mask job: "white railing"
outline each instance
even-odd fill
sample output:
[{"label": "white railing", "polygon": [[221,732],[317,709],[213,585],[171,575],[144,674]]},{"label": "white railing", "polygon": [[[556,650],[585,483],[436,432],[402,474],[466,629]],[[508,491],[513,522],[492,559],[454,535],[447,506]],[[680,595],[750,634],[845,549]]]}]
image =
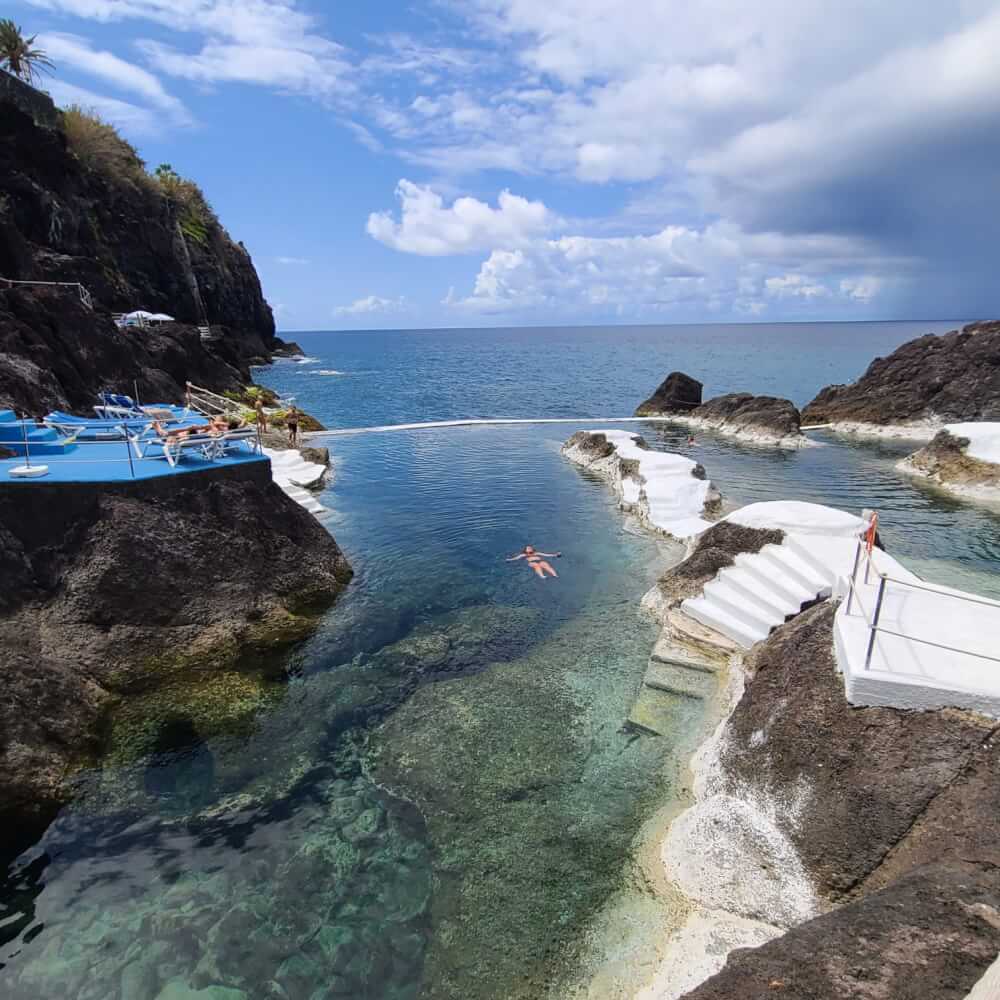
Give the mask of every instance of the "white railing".
[{"label": "white railing", "polygon": [[[880,633],[948,651],[1000,664],[1000,657],[949,645],[890,629],[881,624],[881,617],[889,585],[927,592],[972,604],[1000,609],[1000,601],[957,592],[924,583],[899,579],[879,570],[874,560],[874,549],[869,549],[863,536],[859,541],[851,574],[848,580],[848,595],[845,613],[850,617],[854,604],[860,609],[860,615],[870,630],[864,665],[866,671],[870,670],[876,637]],[[863,584],[869,584],[872,573],[879,579],[873,612],[870,617],[862,602],[858,587],[857,576],[863,562],[865,568]]]},{"label": "white railing", "polygon": [[81,302],[89,309],[93,309],[93,299],[87,288],[79,282],[58,282],[12,279],[0,278],[0,282],[3,282],[8,288],[17,285],[62,287],[72,288],[76,290]]},{"label": "white railing", "polygon": [[188,406],[206,415],[230,413],[239,414],[244,408],[240,403],[206,389],[187,382],[186,387],[186,402]]}]

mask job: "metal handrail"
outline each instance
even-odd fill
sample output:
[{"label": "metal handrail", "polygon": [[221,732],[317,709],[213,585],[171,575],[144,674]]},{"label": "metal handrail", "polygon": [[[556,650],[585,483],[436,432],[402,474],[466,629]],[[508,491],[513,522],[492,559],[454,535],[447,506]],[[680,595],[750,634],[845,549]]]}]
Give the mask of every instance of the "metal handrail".
[{"label": "metal handrail", "polygon": [[93,302],[91,294],[85,286],[79,282],[62,282],[31,280],[11,279],[3,278],[1,279],[7,286],[20,285],[62,287],[76,288],[82,303],[88,308],[93,309]]},{"label": "metal handrail", "polygon": [[[862,617],[870,632],[866,653],[864,670],[869,671],[877,632],[952,652],[1000,663],[1000,658],[977,652],[894,631],[879,624],[883,604],[888,584],[893,583],[936,594],[951,597],[971,603],[1000,608],[1000,602],[940,589],[920,583],[901,580],[879,570],[875,564],[872,552],[867,550],[863,537],[859,541],[849,582],[848,604],[845,613],[850,616],[853,600],[857,601]],[[879,579],[878,591],[873,616],[869,619],[858,591],[856,578],[862,552],[867,564],[866,569],[871,568]]]}]

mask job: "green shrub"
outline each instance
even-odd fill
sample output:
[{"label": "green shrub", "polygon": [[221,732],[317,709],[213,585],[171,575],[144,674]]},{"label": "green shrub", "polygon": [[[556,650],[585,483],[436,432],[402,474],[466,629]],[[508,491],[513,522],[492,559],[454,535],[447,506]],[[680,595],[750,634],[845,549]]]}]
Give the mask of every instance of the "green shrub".
[{"label": "green shrub", "polygon": [[210,230],[218,225],[217,217],[198,186],[193,182],[182,177],[168,164],[159,164],[154,173],[155,178],[165,196],[177,206],[179,224],[182,232],[188,239],[202,246],[207,246]]}]

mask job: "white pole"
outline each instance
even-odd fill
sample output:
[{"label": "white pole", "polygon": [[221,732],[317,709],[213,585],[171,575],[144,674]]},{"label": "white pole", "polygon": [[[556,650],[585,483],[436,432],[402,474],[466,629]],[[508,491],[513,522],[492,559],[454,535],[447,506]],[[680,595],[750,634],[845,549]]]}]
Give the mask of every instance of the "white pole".
[{"label": "white pole", "polygon": [[28,437],[26,420],[27,418],[22,415],[22,431],[25,450],[26,463],[25,464],[26,468],[31,468],[30,457],[30,451]]}]

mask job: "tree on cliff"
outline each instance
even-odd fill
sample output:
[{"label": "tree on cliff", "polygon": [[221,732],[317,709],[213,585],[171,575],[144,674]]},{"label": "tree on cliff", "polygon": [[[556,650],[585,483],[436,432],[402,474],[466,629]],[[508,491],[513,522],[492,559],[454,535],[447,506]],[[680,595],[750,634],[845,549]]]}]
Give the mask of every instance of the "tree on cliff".
[{"label": "tree on cliff", "polygon": [[26,38],[19,26],[9,19],[0,19],[0,63],[15,76],[30,84],[35,82],[41,70],[54,69],[54,65],[43,50],[34,46],[37,35]]}]

